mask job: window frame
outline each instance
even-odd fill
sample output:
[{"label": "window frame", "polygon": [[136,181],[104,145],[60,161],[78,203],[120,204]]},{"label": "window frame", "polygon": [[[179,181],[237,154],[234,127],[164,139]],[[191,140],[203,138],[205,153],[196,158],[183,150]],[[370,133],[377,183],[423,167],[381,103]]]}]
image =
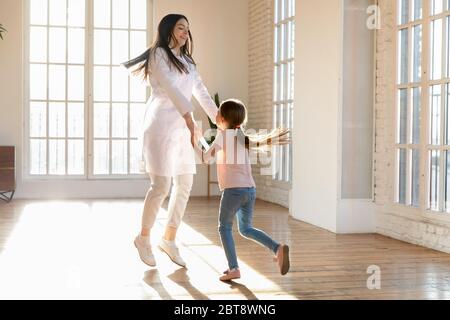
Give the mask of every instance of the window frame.
[{"label": "window frame", "polygon": [[[274,56],[272,60],[273,65],[272,74],[273,81],[272,90],[272,124],[274,128],[277,127],[278,120],[278,112],[281,111],[282,119],[288,119],[288,123],[283,120],[283,125],[291,129],[293,126],[293,111],[295,104],[294,90],[292,88],[287,88],[286,83],[293,85],[290,81],[295,81],[295,41],[289,46],[288,32],[284,31],[284,41],[280,41],[277,34],[277,29],[283,25],[287,30],[289,22],[293,27],[289,32],[292,39],[295,39],[295,0],[272,0],[273,9],[273,49],[272,51]],[[292,173],[293,157],[291,144],[284,146],[273,148],[272,165],[280,163],[281,174],[277,171],[272,174],[272,183],[281,188],[288,190],[291,188],[293,175]],[[279,99],[279,86],[280,74],[283,78],[283,96],[287,98],[291,89],[292,89],[292,99]],[[280,13],[283,1],[286,4],[283,18],[281,19]],[[293,56],[288,59],[286,53],[289,48],[293,49]],[[290,76],[288,69],[294,74],[293,79],[286,81]],[[280,59],[280,49],[285,52],[283,59]],[[276,70],[283,66],[284,73]],[[275,98],[275,86],[277,95]],[[291,16],[288,15],[292,9]]]},{"label": "window frame", "polygon": [[[391,133],[392,149],[390,158],[393,162],[392,171],[392,179],[388,179],[389,201],[388,210],[402,216],[413,220],[434,223],[438,222],[446,226],[450,226],[450,214],[444,211],[433,211],[429,208],[430,196],[430,162],[429,151],[434,150],[450,150],[450,145],[443,145],[445,129],[445,113],[444,92],[441,97],[440,145],[431,145],[430,110],[431,106],[430,99],[430,89],[432,85],[450,83],[450,77],[445,78],[443,72],[443,78],[439,80],[431,80],[431,31],[432,21],[439,19],[450,19],[450,10],[445,10],[437,15],[431,16],[432,0],[423,0],[422,19],[410,22],[413,12],[412,0],[410,1],[408,22],[399,25],[400,1],[396,0],[394,5],[395,11],[395,23],[392,33],[394,41],[393,64],[392,77],[394,81],[392,96],[393,100]],[[411,125],[412,113],[412,92],[408,92],[408,99],[407,144],[398,144],[399,120],[399,90],[403,88],[410,90],[417,87],[421,89],[420,134],[420,140],[417,145],[409,143],[411,140],[409,136],[412,131]],[[407,190],[406,204],[398,203],[399,181],[399,163],[397,155],[398,150],[403,147],[410,151],[415,147],[420,151],[419,182],[419,206],[415,207],[409,204],[411,190],[411,164],[408,155],[407,160]],[[420,82],[412,83],[412,68],[410,64],[412,60],[413,26],[422,25],[422,45],[421,78]],[[408,27],[408,67],[408,83],[399,85],[398,74],[399,63],[398,59],[400,42],[399,31]],[[440,170],[439,182],[440,186],[439,193],[440,200],[444,194],[444,170]],[[445,39],[449,26],[444,29],[442,48],[444,53],[447,45]],[[440,169],[444,168],[444,157],[440,156]],[[446,64],[441,65],[444,72]],[[438,208],[442,209],[440,203]]]},{"label": "window frame", "polygon": [[[93,39],[94,35],[93,10],[94,5],[92,0],[85,0],[85,34],[84,41],[85,45],[84,78],[84,137],[82,138],[84,142],[84,174],[80,175],[69,175],[66,170],[66,174],[62,175],[46,174],[30,174],[31,165],[30,161],[31,153],[30,148],[31,144],[30,131],[30,34],[30,13],[31,0],[25,0],[23,6],[23,31],[22,44],[24,49],[22,61],[23,67],[22,73],[23,77],[23,103],[22,107],[23,113],[22,117],[23,129],[22,143],[23,147],[22,151],[23,155],[22,176],[24,180],[37,181],[58,181],[63,180],[67,181],[110,180],[148,180],[146,173],[134,174],[111,174],[105,175],[93,174],[94,166],[93,148],[94,144],[93,127],[94,118],[93,117],[93,77],[94,73],[93,64],[94,52]],[[145,0],[147,4],[147,21],[146,26],[147,34],[146,38],[147,44],[151,43],[153,35],[153,0]],[[46,121],[47,131],[47,136],[41,139],[47,139],[47,146],[49,145],[48,127],[50,122]],[[146,101],[141,103],[146,103],[150,93],[150,87],[146,86]],[[67,156],[68,150],[66,146],[65,153],[66,157],[65,162],[66,169],[68,165]],[[65,127],[66,135],[63,139],[67,142],[70,138],[67,135],[67,126]],[[127,143],[128,153],[128,163],[130,162],[129,143]],[[48,167],[49,152],[47,147],[46,154]],[[68,84],[67,79],[68,75],[66,71],[66,92]],[[69,113],[65,112],[66,124]],[[111,169],[111,150],[109,150],[110,164]],[[134,104],[130,100],[126,102],[127,105]],[[47,60],[46,66],[53,64]],[[63,65],[68,66],[67,58]],[[49,45],[48,42],[48,30],[47,33],[47,49]],[[49,13],[49,7],[47,4],[47,16]],[[50,100],[47,93],[47,97],[46,104]],[[128,134],[127,141],[132,141]],[[115,139],[110,136],[107,141]],[[66,38],[66,48],[68,45],[67,36]],[[65,25],[66,31],[66,36],[68,27]],[[69,103],[67,99],[62,102]],[[128,133],[130,130],[130,126],[128,126]],[[50,28],[47,23],[46,28]],[[112,27],[108,29],[112,32]],[[46,116],[48,120],[48,111]],[[47,50],[47,58],[49,54]],[[111,104],[114,103],[111,99]],[[111,125],[109,129],[111,132]]]}]

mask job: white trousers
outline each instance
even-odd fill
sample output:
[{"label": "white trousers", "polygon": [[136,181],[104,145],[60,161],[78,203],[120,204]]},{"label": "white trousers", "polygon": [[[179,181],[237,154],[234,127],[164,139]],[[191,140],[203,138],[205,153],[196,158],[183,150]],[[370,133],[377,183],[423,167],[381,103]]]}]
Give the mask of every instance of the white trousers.
[{"label": "white trousers", "polygon": [[173,177],[157,176],[150,173],[151,186],[146,195],[142,219],[142,227],[150,229],[153,227],[157,214],[170,190],[172,180],[173,178],[173,185],[169,200],[168,211],[168,217],[167,226],[178,228],[184,215],[185,209],[191,192],[193,181],[193,174],[181,175]]}]

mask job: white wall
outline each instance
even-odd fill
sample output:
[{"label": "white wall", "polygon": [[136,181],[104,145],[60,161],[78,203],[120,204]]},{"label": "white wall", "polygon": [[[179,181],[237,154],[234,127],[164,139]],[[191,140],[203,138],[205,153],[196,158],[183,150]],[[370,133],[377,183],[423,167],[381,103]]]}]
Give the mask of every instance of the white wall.
[{"label": "white wall", "polygon": [[374,45],[375,29],[368,29],[367,24],[369,16],[366,9],[373,4],[374,0],[344,0],[343,59],[343,90],[341,118],[341,154],[340,195],[338,203],[337,228],[337,233],[350,233],[375,232],[375,208],[372,197],[373,183],[372,179],[373,171],[372,165],[373,161],[373,125],[374,103]]},{"label": "white wall", "polygon": [[291,206],[290,211],[293,217],[337,233],[375,232],[374,207],[372,201],[372,155],[373,65],[373,31],[368,30],[366,24],[366,9],[371,2],[367,0],[320,0],[316,1],[298,0],[296,8],[296,43],[295,96],[293,142],[293,187],[291,193]]},{"label": "white wall", "polygon": [[373,126],[374,94],[374,37],[375,31],[368,28],[366,24],[368,15],[365,10],[372,4],[374,0],[344,0],[344,39],[343,70],[343,95],[342,118],[342,170],[341,189],[342,199],[372,199]]},{"label": "white wall", "polygon": [[[149,181],[70,181],[66,180],[54,181],[29,181],[22,179],[22,156],[23,96],[22,58],[23,52],[22,38],[23,34],[23,1],[13,0],[1,0],[0,21],[8,30],[4,40],[0,42],[0,145],[15,145],[17,149],[17,197],[30,198],[60,198],[73,197],[77,198],[100,197],[144,197]],[[223,99],[230,97],[238,97],[247,103],[248,91],[248,78],[247,74],[248,64],[247,46],[248,32],[248,0],[169,0],[171,1],[155,0],[155,24],[166,13],[175,12],[184,13],[190,20],[195,43],[194,56],[203,79],[212,94],[218,91]],[[206,195],[206,167],[199,165],[191,195]],[[198,118],[207,121],[201,113]]]},{"label": "white wall", "polygon": [[334,232],[336,231],[336,218],[338,187],[338,136],[338,125],[341,94],[342,42],[343,14],[342,1],[316,0],[297,0],[296,5],[296,35],[295,94],[296,100],[295,104],[293,138],[293,185],[291,214],[296,218]]}]

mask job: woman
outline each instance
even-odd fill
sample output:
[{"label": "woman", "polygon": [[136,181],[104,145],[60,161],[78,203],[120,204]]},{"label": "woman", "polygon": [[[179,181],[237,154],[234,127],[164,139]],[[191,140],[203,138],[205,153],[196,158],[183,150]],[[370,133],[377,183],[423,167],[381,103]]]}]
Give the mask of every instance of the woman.
[{"label": "woman", "polygon": [[204,85],[196,69],[196,65],[192,55],[192,38],[187,17],[177,14],[169,14],[159,22],[157,38],[153,45],[140,56],[125,63],[126,68],[135,68],[133,73],[142,75],[144,79],[148,81],[152,90],[152,94],[147,104],[147,110],[144,119],[143,144],[143,152],[146,168],[151,180],[151,186],[146,196],[143,212],[141,233],[135,238],[134,243],[143,262],[150,266],[156,266],[150,243],[150,231],[155,221],[158,211],[169,192],[172,180],[173,184],[168,207],[168,220],[164,235],[159,244],[159,248],[169,256],[173,262],[181,266],[186,266],[175,243],[176,233],[184,213],[190,193],[193,181],[193,176],[196,172],[195,157],[193,145],[197,143],[201,133],[195,123],[192,115],[193,107],[190,101],[193,95],[214,124],[218,110]]}]

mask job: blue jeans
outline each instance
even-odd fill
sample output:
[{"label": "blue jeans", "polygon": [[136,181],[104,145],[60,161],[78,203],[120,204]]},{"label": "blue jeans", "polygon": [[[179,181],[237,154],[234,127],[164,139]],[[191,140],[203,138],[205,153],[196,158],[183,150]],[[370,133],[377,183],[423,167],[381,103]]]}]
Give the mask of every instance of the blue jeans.
[{"label": "blue jeans", "polygon": [[252,240],[266,247],[276,254],[279,244],[272,239],[264,232],[253,227],[252,224],[253,213],[256,195],[256,190],[253,188],[230,188],[223,191],[220,203],[219,222],[219,231],[222,244],[228,261],[229,269],[238,268],[236,252],[232,232],[234,216],[237,215],[239,233],[244,237]]}]

